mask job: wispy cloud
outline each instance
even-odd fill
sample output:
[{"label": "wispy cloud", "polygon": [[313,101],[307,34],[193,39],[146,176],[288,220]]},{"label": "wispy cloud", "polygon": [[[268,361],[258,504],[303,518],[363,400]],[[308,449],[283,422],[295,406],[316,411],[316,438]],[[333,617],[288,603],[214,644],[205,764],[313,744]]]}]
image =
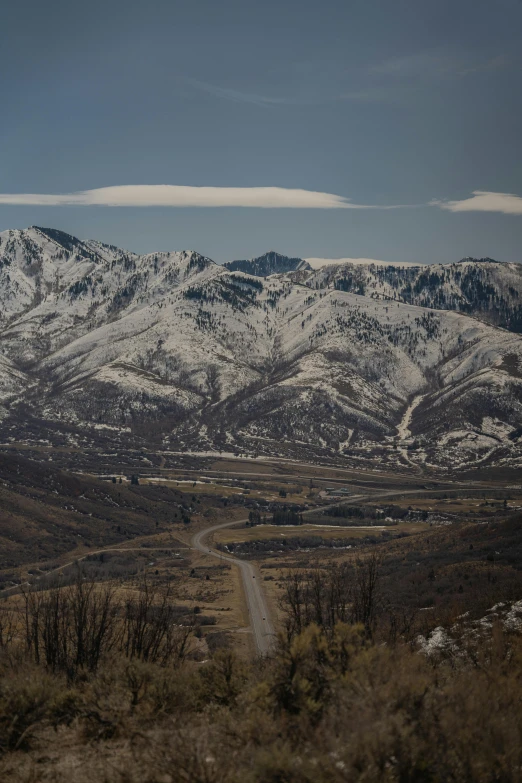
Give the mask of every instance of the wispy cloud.
[{"label": "wispy cloud", "polygon": [[378,75],[386,77],[397,76],[403,77],[413,74],[417,75],[424,72],[445,72],[452,69],[455,65],[455,58],[446,54],[435,52],[421,52],[413,54],[405,55],[390,58],[374,65],[370,66],[369,71],[371,75]]},{"label": "wispy cloud", "polygon": [[395,85],[391,86],[370,86],[361,89],[348,91],[343,93],[338,96],[338,100],[351,101],[359,103],[391,103],[398,104],[406,102],[414,96],[419,91],[418,87],[406,85]]},{"label": "wispy cloud", "polygon": [[473,191],[471,198],[461,200],[434,200],[429,204],[453,212],[472,212],[476,211],[501,213],[513,215],[522,215],[522,197],[512,194],[483,191]]},{"label": "wispy cloud", "polygon": [[263,95],[226,88],[188,78],[183,80],[189,85],[197,89],[208,93],[217,98],[239,103],[252,104],[264,108],[273,109],[277,107],[303,107],[322,106],[345,101],[362,102],[387,102],[402,98],[404,94],[410,88],[371,85],[357,89],[345,90],[341,88],[333,92],[331,85],[325,86],[313,93],[309,90],[307,95],[303,89],[299,95],[279,97]]},{"label": "wispy cloud", "polygon": [[498,70],[506,67],[509,63],[509,58],[503,53],[484,59],[478,59],[467,53],[452,53],[440,51],[423,51],[408,55],[390,58],[369,68],[369,74],[376,76],[405,79],[414,78],[464,76]]},{"label": "wispy cloud", "polygon": [[485,61],[476,63],[463,68],[458,73],[458,75],[463,76],[471,75],[477,73],[495,71],[506,67],[509,63],[509,58],[502,54]]},{"label": "wispy cloud", "polygon": [[[307,78],[302,80],[294,93],[281,96],[226,87],[189,77],[177,76],[181,82],[195,89],[208,93],[216,98],[238,103],[250,104],[267,109],[289,106],[317,106],[343,102],[399,102],[412,97],[421,85],[442,80],[500,70],[513,63],[513,59],[502,53],[486,58],[481,58],[470,52],[452,52],[437,50],[427,50],[394,57],[372,64],[352,73],[351,83],[348,87],[338,71],[326,73],[322,64],[309,61],[299,64],[299,71],[304,72]],[[311,83],[310,70],[315,76],[315,90]]]},{"label": "wispy cloud", "polygon": [[82,191],[65,194],[0,194],[0,204],[48,206],[64,206],[77,205],[84,206],[135,207],[238,207],[261,208],[367,209],[395,209],[405,205],[375,205],[355,204],[350,199],[334,194],[298,189],[290,189],[278,187],[200,187],[169,185],[122,185]]},{"label": "wispy cloud", "polygon": [[213,95],[218,98],[220,98],[238,103],[247,103],[266,108],[297,102],[291,99],[265,96],[249,92],[245,92],[222,87],[187,77],[184,81],[191,86],[195,88]]}]

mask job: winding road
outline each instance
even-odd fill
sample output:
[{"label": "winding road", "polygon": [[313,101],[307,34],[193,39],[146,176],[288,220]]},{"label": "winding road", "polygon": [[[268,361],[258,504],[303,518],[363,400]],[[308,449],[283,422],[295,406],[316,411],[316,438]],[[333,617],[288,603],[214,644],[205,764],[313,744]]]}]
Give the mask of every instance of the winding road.
[{"label": "winding road", "polygon": [[[206,528],[195,534],[191,541],[191,548],[196,549],[203,553],[212,555],[222,561],[230,562],[239,568],[242,576],[250,623],[252,630],[256,652],[261,655],[269,654],[275,639],[275,633],[268,614],[266,602],[260,584],[260,579],[257,570],[251,563],[220,552],[204,543],[204,539],[215,531],[243,524],[248,520],[244,519],[229,521]],[[160,547],[108,547],[92,551],[74,560],[69,561],[46,573],[46,577],[62,571],[76,562],[80,562],[90,556],[107,552],[125,552],[134,551],[143,552],[164,551],[169,547]],[[32,584],[32,582],[25,582],[20,584],[1,590],[0,595],[6,595],[11,592]]]},{"label": "winding road", "polygon": [[[269,616],[267,606],[258,572],[254,565],[248,561],[237,558],[219,551],[205,543],[205,539],[216,531],[237,526],[245,523],[247,518],[223,522],[204,529],[195,534],[191,540],[191,546],[201,552],[237,566],[241,572],[252,632],[257,653],[264,656],[270,652],[275,641],[275,632]],[[309,509],[303,512],[303,516],[321,512],[343,504],[370,500],[374,498],[381,500],[389,499],[403,495],[416,495],[426,493],[425,489],[378,491],[371,494],[357,494],[330,504]],[[436,496],[452,490],[447,488],[433,490],[429,493]]]},{"label": "winding road", "polygon": [[[194,534],[191,540],[190,547],[225,562],[230,563],[239,568],[242,576],[245,595],[256,652],[260,655],[266,655],[270,653],[275,642],[275,631],[269,616],[266,600],[263,594],[261,578],[257,569],[251,562],[221,552],[205,542],[206,538],[216,531],[246,524],[247,518],[230,520],[205,528]],[[359,502],[373,499],[382,500],[399,496],[412,496],[426,493],[427,488],[410,490],[377,490],[370,494],[365,493],[355,494],[343,499],[338,499],[333,503],[305,510],[302,516],[320,513],[330,508],[348,503]],[[47,575],[61,571],[69,566],[90,556],[104,552],[148,551],[165,550],[166,546],[158,547],[116,547],[112,546],[89,552],[73,561],[68,562],[51,571]],[[437,495],[450,492],[466,491],[466,485],[460,485],[458,489],[454,487],[428,490],[430,495]],[[1,596],[31,583],[28,582],[0,590]],[[474,491],[498,490],[498,487],[474,486]]]},{"label": "winding road", "polygon": [[263,594],[257,569],[249,562],[224,554],[204,543],[206,538],[214,532],[241,524],[245,524],[247,518],[218,524],[200,531],[193,536],[191,543],[193,548],[216,557],[220,560],[231,563],[239,568],[242,576],[246,601],[257,654],[264,655],[269,653],[274,643],[275,635],[273,627],[269,618],[266,602]]}]

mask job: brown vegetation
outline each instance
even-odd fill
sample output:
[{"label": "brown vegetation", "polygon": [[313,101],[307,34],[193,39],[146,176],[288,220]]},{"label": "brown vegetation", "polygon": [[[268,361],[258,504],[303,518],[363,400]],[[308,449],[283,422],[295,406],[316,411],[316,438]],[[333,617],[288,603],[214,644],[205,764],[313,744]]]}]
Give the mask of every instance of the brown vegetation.
[{"label": "brown vegetation", "polygon": [[462,634],[458,655],[429,658],[418,652],[413,629],[398,624],[385,593],[385,569],[374,553],[326,571],[318,569],[288,575],[284,603],[285,628],[271,657],[247,663],[228,649],[216,649],[210,660],[198,663],[189,656],[194,617],[178,618],[168,588],[143,583],[138,594],[122,602],[109,586],[98,586],[79,577],[75,584],[45,592],[26,592],[24,602],[6,602],[0,613],[0,779],[20,783],[27,781],[131,783],[318,783],[349,781],[509,783],[519,782],[522,766],[522,728],[519,717],[522,698],[522,640],[497,624],[477,642]]},{"label": "brown vegetation", "polygon": [[[240,655],[248,637],[240,626],[239,575],[207,554],[172,551],[172,510],[195,509],[190,526],[178,519],[176,533],[187,541],[218,503],[171,487],[121,484],[71,476],[21,460],[0,462],[0,500],[3,509],[4,557],[43,563],[30,586],[0,601],[0,780],[18,783],[311,783],[350,781],[396,783],[514,783],[522,778],[522,644],[516,627],[503,626],[500,616],[482,625],[476,623],[495,602],[522,598],[522,518],[492,516],[482,524],[456,523],[445,527],[405,524],[416,535],[354,537],[352,550],[287,550],[283,553],[258,552],[270,602],[278,602],[281,632],[271,657],[250,662]],[[110,543],[139,535],[141,548],[98,553],[84,545],[85,560],[45,576],[44,557],[70,549],[84,527],[86,544]],[[421,634],[425,640],[441,625],[451,638],[446,655],[422,654]],[[221,532],[217,539],[257,538],[258,528]],[[231,518],[245,513],[243,507],[226,508]]]},{"label": "brown vegetation", "polygon": [[114,783],[219,783],[259,782],[318,783],[329,781],[443,781],[514,782],[520,780],[522,741],[520,721],[522,647],[501,637],[475,665],[433,665],[406,646],[382,647],[367,642],[362,627],[337,624],[328,635],[313,624],[296,636],[281,639],[274,658],[247,666],[228,651],[217,653],[211,662],[198,668],[185,664],[175,668],[125,659],[107,658],[95,674],[86,674],[69,685],[63,678],[4,654],[0,668],[0,776],[14,782],[36,780],[75,783],[96,779]]}]

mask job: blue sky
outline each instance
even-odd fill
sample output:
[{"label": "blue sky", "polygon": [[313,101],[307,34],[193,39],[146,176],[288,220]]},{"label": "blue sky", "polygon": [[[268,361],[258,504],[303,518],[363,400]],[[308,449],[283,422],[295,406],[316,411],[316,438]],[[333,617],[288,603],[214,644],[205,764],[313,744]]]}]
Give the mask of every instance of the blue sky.
[{"label": "blue sky", "polygon": [[163,249],[195,249],[219,261],[255,256],[269,249],[305,257],[365,257],[396,261],[440,262],[471,255],[522,261],[522,54],[522,2],[518,0],[394,0],[278,0],[209,0],[50,2],[9,2],[4,6],[0,72],[2,107],[0,127],[0,230],[37,224],[56,227],[84,238],[92,237],[141,252]]}]

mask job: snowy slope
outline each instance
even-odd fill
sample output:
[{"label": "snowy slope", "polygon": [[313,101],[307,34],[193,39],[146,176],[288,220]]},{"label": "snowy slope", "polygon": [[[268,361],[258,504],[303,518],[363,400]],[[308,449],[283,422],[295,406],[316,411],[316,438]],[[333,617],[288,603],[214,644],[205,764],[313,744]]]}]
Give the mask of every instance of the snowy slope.
[{"label": "snowy slope", "polygon": [[[102,428],[133,434],[175,450],[230,450],[299,456],[332,455],[358,462],[374,459],[395,466],[473,464],[484,460],[514,463],[520,459],[522,426],[522,337],[467,315],[397,301],[397,281],[387,269],[355,264],[313,271],[302,268],[262,278],[220,266],[194,252],[163,252],[140,256],[92,241],[84,242],[52,230],[33,228],[0,234],[0,396],[4,426],[27,419],[79,432]],[[490,278],[515,301],[518,270],[505,266],[506,278],[498,271]],[[492,262],[465,262],[457,266],[469,277],[474,269],[497,269]],[[457,279],[453,270],[441,283],[445,295]],[[422,267],[402,271],[420,276]]]},{"label": "snowy slope", "polygon": [[374,298],[395,300],[411,304],[438,309],[454,310],[479,317],[487,322],[518,332],[522,332],[522,301],[520,295],[522,287],[522,265],[497,262],[488,258],[484,259],[464,259],[458,263],[433,265],[385,265],[380,262],[359,262],[337,263],[320,267],[309,276],[307,284],[312,287],[333,287],[341,290],[352,291]]}]

